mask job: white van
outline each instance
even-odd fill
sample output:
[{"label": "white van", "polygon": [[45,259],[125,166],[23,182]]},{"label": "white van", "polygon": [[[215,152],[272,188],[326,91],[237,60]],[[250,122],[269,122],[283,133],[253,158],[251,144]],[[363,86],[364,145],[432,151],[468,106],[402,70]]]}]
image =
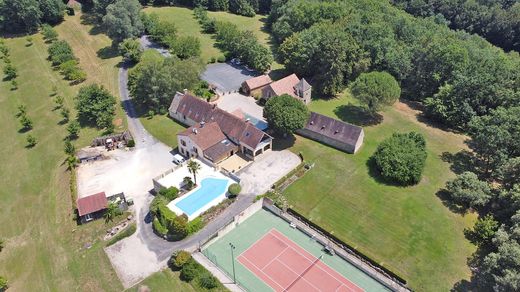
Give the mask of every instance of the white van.
[{"label": "white van", "polygon": [[173,162],[179,165],[183,164],[186,160],[185,159],[182,155],[179,154],[175,154],[173,157]]}]

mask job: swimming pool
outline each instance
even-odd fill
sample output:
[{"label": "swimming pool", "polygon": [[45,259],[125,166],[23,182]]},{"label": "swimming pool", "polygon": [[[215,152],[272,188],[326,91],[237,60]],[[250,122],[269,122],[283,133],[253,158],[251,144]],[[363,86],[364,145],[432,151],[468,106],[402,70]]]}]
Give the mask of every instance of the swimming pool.
[{"label": "swimming pool", "polygon": [[226,193],[229,181],[230,180],[219,178],[213,178],[209,177],[201,180],[200,187],[193,192],[183,197],[177,202],[176,201],[175,206],[190,217],[199,211],[206,211],[202,209],[211,202],[220,196],[224,195]]},{"label": "swimming pool", "polygon": [[264,130],[268,128],[268,123],[267,123],[264,121],[258,119],[246,113],[244,113],[245,118],[248,119],[249,119],[250,123],[252,124],[256,127],[261,130]]}]

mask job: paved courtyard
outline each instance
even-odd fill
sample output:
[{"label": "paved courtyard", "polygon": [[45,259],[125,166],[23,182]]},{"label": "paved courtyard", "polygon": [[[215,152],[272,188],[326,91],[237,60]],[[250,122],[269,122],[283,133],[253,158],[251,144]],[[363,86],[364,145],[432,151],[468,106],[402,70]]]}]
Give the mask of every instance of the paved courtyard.
[{"label": "paved courtyard", "polygon": [[234,65],[227,63],[218,63],[216,64],[209,64],[206,69],[202,74],[200,78],[206,81],[210,84],[215,85],[220,93],[238,91],[243,81],[259,75],[255,72],[250,72],[241,66]]},{"label": "paved courtyard", "polygon": [[241,180],[241,185],[244,192],[260,195],[269,190],[272,185],[292,170],[301,163],[300,157],[286,149],[281,151],[269,151],[257,158],[254,163],[251,164],[239,172],[237,174]]}]

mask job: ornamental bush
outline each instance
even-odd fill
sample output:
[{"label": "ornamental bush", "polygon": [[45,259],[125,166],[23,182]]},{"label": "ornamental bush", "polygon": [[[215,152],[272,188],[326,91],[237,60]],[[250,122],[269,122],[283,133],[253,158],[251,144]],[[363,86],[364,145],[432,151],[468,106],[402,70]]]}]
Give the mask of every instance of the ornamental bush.
[{"label": "ornamental bush", "polygon": [[231,196],[231,197],[235,197],[239,194],[241,190],[241,186],[239,184],[235,183],[229,186],[228,191]]},{"label": "ornamental bush", "polygon": [[310,114],[305,104],[298,100],[287,94],[284,94],[279,96],[271,97],[266,103],[263,114],[271,128],[272,127],[278,134],[293,134],[295,131],[304,127],[308,119]]},{"label": "ornamental bush", "polygon": [[190,253],[186,251],[182,250],[181,251],[175,252],[170,259],[168,263],[169,266],[174,270],[178,270],[182,269],[184,265],[188,263],[191,259],[192,258]]},{"label": "ornamental bush", "polygon": [[408,133],[394,133],[391,137],[384,140],[378,147],[373,157],[375,163],[382,176],[387,180],[402,185],[410,185],[418,183],[421,178],[427,156],[425,139],[421,134],[414,132]]},{"label": "ornamental bush", "polygon": [[168,200],[171,201],[177,198],[178,196],[179,191],[178,189],[174,187],[169,187],[171,188],[167,188],[161,189],[158,194],[164,197]]}]

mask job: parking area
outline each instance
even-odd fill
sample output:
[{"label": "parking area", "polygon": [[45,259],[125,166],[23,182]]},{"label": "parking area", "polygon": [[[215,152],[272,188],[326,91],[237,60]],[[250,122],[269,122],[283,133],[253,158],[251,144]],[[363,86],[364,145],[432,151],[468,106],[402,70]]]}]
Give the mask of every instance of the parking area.
[{"label": "parking area", "polygon": [[153,177],[174,166],[170,149],[159,143],[147,148],[136,149],[131,151],[119,150],[115,150],[104,153],[106,159],[80,164],[77,170],[78,197],[80,198],[100,192],[104,192],[108,195],[124,192],[126,196],[134,199],[148,195],[148,191],[153,188],[152,179]]},{"label": "parking area", "polygon": [[251,72],[247,70],[242,66],[235,65],[230,63],[218,63],[216,64],[209,64],[206,68],[206,70],[202,73],[201,78],[210,84],[216,86],[218,91],[222,93],[238,91],[244,81],[253,77],[258,76],[258,73],[255,71]]},{"label": "parking area", "polygon": [[255,160],[256,161],[237,173],[238,177],[241,179],[241,183],[244,193],[262,194],[271,188],[272,185],[299,165],[301,162],[300,158],[295,154],[288,150],[284,150],[280,151],[269,151],[263,154]]}]

